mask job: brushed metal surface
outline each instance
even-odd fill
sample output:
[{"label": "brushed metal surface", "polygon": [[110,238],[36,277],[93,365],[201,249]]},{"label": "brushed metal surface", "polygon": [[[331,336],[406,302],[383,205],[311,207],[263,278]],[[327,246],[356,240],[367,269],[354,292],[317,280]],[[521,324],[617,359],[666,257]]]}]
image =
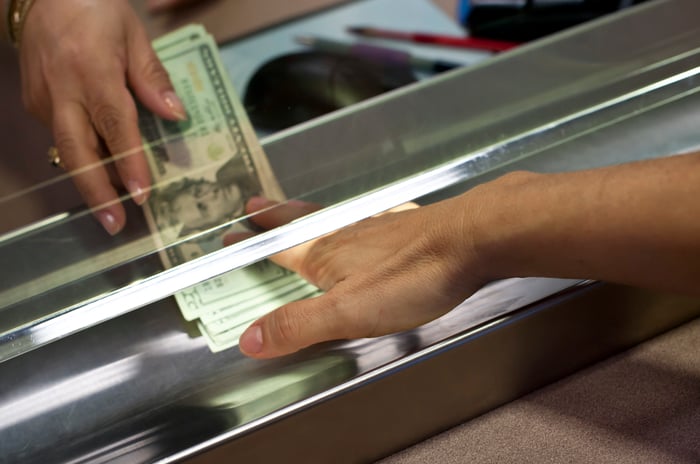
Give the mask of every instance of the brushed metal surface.
[{"label": "brushed metal surface", "polygon": [[[246,359],[234,350],[211,355],[202,339],[191,335],[169,294],[204,277],[194,270],[211,265],[232,268],[237,256],[247,263],[320,232],[303,234],[293,227],[265,236],[174,272],[184,281],[149,280],[160,273],[155,255],[144,256],[96,277],[95,288],[70,287],[25,299],[25,309],[50,312],[50,318],[31,322],[20,331],[3,331],[4,362],[0,362],[0,462],[173,462],[189,458],[266,460],[301,453],[311,459],[357,462],[380,457],[513,398],[587,364],[698,315],[698,301],[598,283],[549,279],[515,279],[491,284],[446,317],[414,331],[378,339],[325,344],[281,360],[262,362]],[[340,227],[346,220],[373,213],[364,207],[380,199],[382,208],[413,198],[431,202],[511,169],[566,170],[668,155],[700,146],[698,81],[700,29],[695,20],[700,5],[692,0],[661,0],[505,55],[474,69],[459,71],[310,123],[265,140],[265,148],[289,195],[336,205],[317,217],[324,227]],[[53,316],[51,303],[75,291],[80,311]],[[31,329],[48,327],[69,320],[69,326],[39,338]],[[10,258],[17,241],[5,243]],[[120,298],[132,291],[133,301]]]},{"label": "brushed metal surface", "polygon": [[187,464],[208,464],[241,460],[250,463],[287,462],[292,455],[294,462],[322,462],[345,463],[373,462],[468,420],[671,328],[700,316],[700,299],[643,291],[633,288],[599,283],[558,295],[504,317],[496,324],[474,329],[440,353],[424,357],[409,366],[397,366],[375,381],[292,416],[287,417],[186,460]]}]

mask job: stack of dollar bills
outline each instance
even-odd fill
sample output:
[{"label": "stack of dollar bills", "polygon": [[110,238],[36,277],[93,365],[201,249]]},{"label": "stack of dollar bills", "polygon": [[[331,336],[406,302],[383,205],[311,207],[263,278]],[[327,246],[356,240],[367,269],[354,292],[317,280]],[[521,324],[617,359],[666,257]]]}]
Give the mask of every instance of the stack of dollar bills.
[{"label": "stack of dollar bills", "polygon": [[[250,226],[241,218],[246,200],[255,194],[282,201],[283,194],[241,103],[222,64],[216,43],[202,26],[189,25],[160,38],[153,43],[156,52],[169,73],[174,86],[187,111],[187,120],[179,122],[165,121],[142,109],[139,115],[139,123],[153,179],[153,190],[144,210],[165,267],[173,267],[221,248],[223,238],[227,233],[251,231]],[[175,298],[185,319],[196,324],[212,351],[219,351],[237,345],[240,335],[252,321],[286,303],[320,294],[319,290],[297,275],[268,261],[264,261],[220,276],[176,294]]]}]

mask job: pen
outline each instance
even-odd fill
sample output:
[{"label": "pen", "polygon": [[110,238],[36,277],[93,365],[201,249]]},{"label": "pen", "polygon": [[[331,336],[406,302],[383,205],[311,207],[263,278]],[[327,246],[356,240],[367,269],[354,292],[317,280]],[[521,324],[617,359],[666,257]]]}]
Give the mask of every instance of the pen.
[{"label": "pen", "polygon": [[459,67],[464,65],[456,63],[440,60],[433,60],[415,56],[405,51],[386,47],[359,43],[347,43],[339,41],[311,36],[298,36],[294,39],[300,44],[311,47],[317,50],[343,54],[349,54],[373,59],[389,63],[408,64],[415,69],[421,71],[438,73]]},{"label": "pen", "polygon": [[455,47],[496,52],[505,51],[521,44],[514,42],[469,37],[449,36],[425,33],[395,31],[368,27],[351,27],[347,30],[352,33],[360,36],[381,38],[427,44]]}]

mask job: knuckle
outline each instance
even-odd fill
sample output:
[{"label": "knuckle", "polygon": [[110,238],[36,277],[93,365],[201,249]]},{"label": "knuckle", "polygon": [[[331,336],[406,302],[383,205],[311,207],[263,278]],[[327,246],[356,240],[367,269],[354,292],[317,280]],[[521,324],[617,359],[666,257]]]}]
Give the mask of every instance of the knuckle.
[{"label": "knuckle", "polygon": [[331,241],[329,241],[325,238],[321,238],[317,244],[309,250],[307,255],[301,263],[299,267],[301,274],[320,287],[325,290],[332,288],[339,280],[342,280],[342,274],[339,270],[339,263],[346,261],[342,259],[342,251],[334,248]]},{"label": "knuckle", "polygon": [[75,40],[69,37],[62,40],[57,51],[53,57],[48,63],[51,68],[57,69],[61,67],[61,63],[66,64],[72,67],[72,69],[87,69],[84,65],[84,49],[82,45]]},{"label": "knuckle", "polygon": [[295,347],[299,345],[300,330],[301,324],[300,326],[298,315],[293,314],[286,308],[282,308],[274,314],[274,331],[277,345],[288,347]]},{"label": "knuckle", "polygon": [[79,150],[79,142],[74,136],[66,131],[60,129],[54,130],[54,140],[60,154],[62,160],[67,170],[75,169],[77,167],[74,161],[75,157],[72,155]]},{"label": "knuckle", "polygon": [[324,326],[324,331],[330,336],[335,339],[348,339],[355,338],[363,334],[362,327],[358,326],[358,321],[353,315],[352,307],[348,307],[343,298],[332,292],[330,292],[324,295],[324,313],[327,317]]},{"label": "knuckle", "polygon": [[121,105],[121,109],[116,105],[110,102],[103,101],[93,105],[90,112],[93,123],[97,132],[104,140],[112,155],[117,155],[119,150],[126,150],[129,142],[127,122],[131,118],[135,120],[135,116],[129,114],[130,105]]},{"label": "knuckle", "polygon": [[79,42],[72,38],[68,38],[60,43],[54,55],[47,58],[44,63],[45,73],[50,76],[64,75],[67,71],[77,82],[87,82],[94,75],[95,71],[94,63],[91,66],[91,60],[86,60],[85,53],[85,44]]},{"label": "knuckle", "polygon": [[141,70],[141,73],[147,81],[158,83],[162,83],[162,85],[170,86],[170,78],[166,70],[158,58],[155,54],[151,54],[148,59],[145,60]]},{"label": "knuckle", "polygon": [[349,294],[344,296],[338,295],[334,295],[326,301],[327,309],[329,313],[333,314],[333,322],[337,331],[338,338],[349,339],[369,337],[373,337],[379,335],[378,329],[377,308],[372,312],[362,311],[359,305],[348,302],[353,301],[358,301],[363,298],[358,295]]},{"label": "knuckle", "polygon": [[320,264],[318,260],[306,260],[301,263],[299,273],[309,281],[314,283],[324,289],[329,289],[333,282],[329,282],[324,271],[324,266]]},{"label": "knuckle", "polygon": [[103,136],[108,137],[113,136],[118,133],[121,118],[120,113],[117,107],[110,103],[103,102],[94,105],[92,109],[92,119],[98,130]]}]

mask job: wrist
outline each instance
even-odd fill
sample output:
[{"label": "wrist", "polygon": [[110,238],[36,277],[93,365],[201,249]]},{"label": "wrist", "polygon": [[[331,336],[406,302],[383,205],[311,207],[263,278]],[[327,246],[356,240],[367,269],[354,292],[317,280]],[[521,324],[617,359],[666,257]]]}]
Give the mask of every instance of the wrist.
[{"label": "wrist", "polygon": [[542,208],[539,203],[527,199],[543,175],[530,172],[519,171],[510,173],[474,188],[465,194],[469,204],[465,210],[470,222],[468,229],[471,235],[473,253],[476,257],[479,271],[486,282],[507,278],[532,276],[536,271],[536,249],[540,247],[530,239],[540,237],[539,232],[542,226],[542,219],[536,212]]}]

